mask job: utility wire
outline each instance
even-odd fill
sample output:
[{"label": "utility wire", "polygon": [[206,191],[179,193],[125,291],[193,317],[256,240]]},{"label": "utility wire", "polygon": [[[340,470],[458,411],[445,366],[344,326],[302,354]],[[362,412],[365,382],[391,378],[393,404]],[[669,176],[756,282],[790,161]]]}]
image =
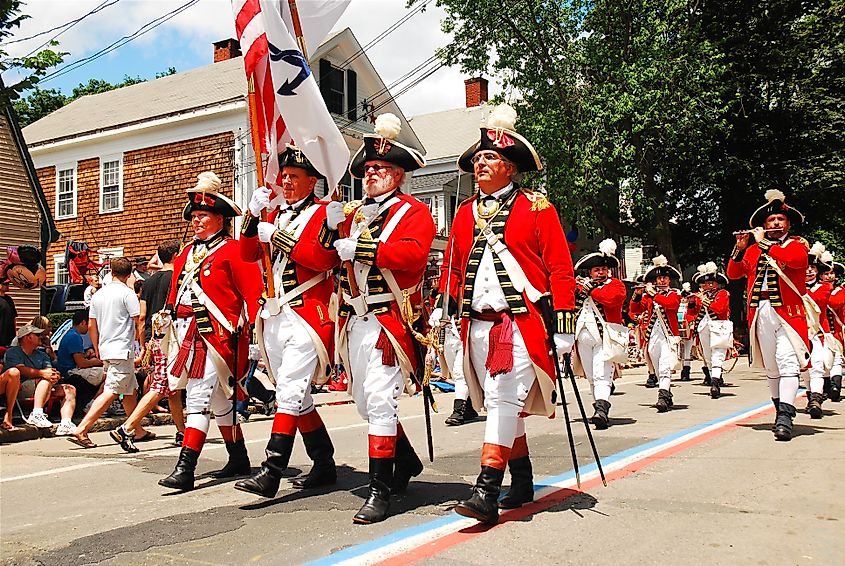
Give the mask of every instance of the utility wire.
[{"label": "utility wire", "polygon": [[3,44],[4,46],[27,41],[38,37],[61,29],[66,28],[58,34],[28,54],[30,55],[35,51],[48,43],[84,19],[120,1],[121,0],[112,0],[110,3],[109,0],[104,0],[102,3],[85,14],[74,20],[69,21],[53,28],[43,31],[28,37],[8,41]]}]

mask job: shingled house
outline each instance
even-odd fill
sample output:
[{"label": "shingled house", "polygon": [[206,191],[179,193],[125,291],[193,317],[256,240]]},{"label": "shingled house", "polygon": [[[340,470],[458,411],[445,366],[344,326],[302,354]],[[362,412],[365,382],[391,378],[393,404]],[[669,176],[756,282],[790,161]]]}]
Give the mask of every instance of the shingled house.
[{"label": "shingled house", "polygon": [[[160,241],[185,238],[188,226],[181,216],[186,189],[194,185],[198,174],[211,169],[223,180],[223,191],[244,206],[255,187],[255,165],[250,139],[244,68],[237,41],[227,40],[214,44],[214,64],[100,94],[82,97],[23,129],[49,207],[64,238],[50,247],[47,258],[48,284],[67,281],[63,253],[68,239],[88,242],[95,259],[118,255],[151,257]],[[350,147],[357,149],[363,133],[372,132],[372,108],[381,106],[378,112],[394,112],[402,122],[401,142],[419,148],[423,147],[362,49],[350,29],[346,29],[327,38],[310,59],[326,102]],[[347,178],[343,181],[345,197],[360,197],[361,185]]]}]

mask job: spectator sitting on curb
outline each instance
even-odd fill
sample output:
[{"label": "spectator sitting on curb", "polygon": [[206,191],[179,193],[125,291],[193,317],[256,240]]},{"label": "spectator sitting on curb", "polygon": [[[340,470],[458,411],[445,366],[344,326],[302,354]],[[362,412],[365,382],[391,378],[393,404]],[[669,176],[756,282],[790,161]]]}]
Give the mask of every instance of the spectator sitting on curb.
[{"label": "spectator sitting on curb", "polygon": [[14,367],[4,371],[4,367],[0,364],[0,394],[5,394],[6,400],[6,411],[1,426],[5,430],[11,432],[20,429],[13,425],[13,409],[20,386],[20,370]]},{"label": "spectator sitting on curb", "polygon": [[30,324],[45,331],[40,335],[41,343],[40,347],[50,358],[55,367],[57,355],[53,348],[51,340],[53,333],[53,328],[49,319],[45,316],[37,315],[32,320]]},{"label": "spectator sitting on curb", "polygon": [[52,424],[44,412],[44,408],[52,389],[58,397],[63,398],[61,408],[61,422],[56,431],[56,435],[70,435],[74,428],[72,417],[76,403],[76,392],[74,387],[64,384],[59,384],[60,374],[52,365],[49,356],[39,348],[41,341],[40,335],[45,331],[27,323],[17,331],[18,345],[9,348],[5,354],[4,363],[5,368],[17,368],[20,374],[21,384],[20,391],[26,397],[33,397],[33,410],[26,422],[39,428],[51,428]]},{"label": "spectator sitting on curb", "polygon": [[84,448],[93,448],[97,446],[88,436],[88,432],[95,422],[118,396],[123,395],[123,406],[127,414],[131,414],[137,405],[136,391],[137,387],[134,365],[134,340],[143,341],[142,326],[140,319],[140,304],[133,290],[126,285],[132,271],[132,265],[128,259],[121,257],[111,259],[112,282],[105,286],[94,295],[89,312],[89,331],[97,357],[103,360],[106,376],[103,391],[92,403],[91,407],[68,440]]},{"label": "spectator sitting on curb", "polygon": [[103,362],[91,353],[87,354],[84,345],[84,338],[88,333],[88,309],[82,309],[74,312],[72,319],[72,327],[63,337],[59,346],[56,367],[62,375],[65,382],[75,386],[78,392],[78,401],[83,406],[95,397],[101,384],[105,377],[103,369]]}]

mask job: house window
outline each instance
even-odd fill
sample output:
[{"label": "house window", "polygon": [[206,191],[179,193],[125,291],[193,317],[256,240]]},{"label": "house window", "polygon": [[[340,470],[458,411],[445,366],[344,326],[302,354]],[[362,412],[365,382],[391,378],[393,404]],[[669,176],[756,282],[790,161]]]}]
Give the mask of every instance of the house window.
[{"label": "house window", "polygon": [[354,70],[335,67],[331,62],[325,59],[320,59],[320,90],[329,112],[356,121],[358,117],[357,88],[357,75]]},{"label": "house window", "polygon": [[55,254],[53,258],[54,264],[54,284],[58,285],[70,283],[69,274],[65,264],[65,258],[64,254]]},{"label": "house window", "polygon": [[428,207],[435,223],[436,226],[438,222],[438,213],[436,199],[434,196],[422,196],[417,198]]},{"label": "house window", "polygon": [[348,202],[354,200],[359,200],[363,198],[362,181],[361,179],[352,178],[348,172],[346,172],[339,183],[341,194],[341,200],[344,202]]},{"label": "house window", "polygon": [[56,215],[56,219],[70,218],[76,216],[76,167],[72,166],[73,167],[57,168],[57,184]]},{"label": "house window", "polygon": [[104,158],[101,162],[100,189],[100,213],[104,213],[120,211],[123,209],[122,166],[122,158]]},{"label": "house window", "polygon": [[[105,264],[99,271],[100,280],[106,282],[111,280],[110,273],[111,275],[110,261],[112,258],[121,257],[123,256],[123,247],[119,247],[115,248],[103,248],[97,250],[99,263]],[[109,275],[108,279],[105,278]]]}]

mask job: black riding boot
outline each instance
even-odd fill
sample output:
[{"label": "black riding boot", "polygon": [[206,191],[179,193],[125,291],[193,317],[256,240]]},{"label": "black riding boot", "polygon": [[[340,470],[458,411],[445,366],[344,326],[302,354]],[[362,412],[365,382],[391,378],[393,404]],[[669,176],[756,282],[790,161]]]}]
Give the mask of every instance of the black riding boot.
[{"label": "black riding boot", "polygon": [[498,523],[499,514],[497,502],[504,476],[504,471],[488,466],[483,466],[479,475],[471,497],[467,500],[460,503],[455,507],[455,511],[460,515],[472,518],[485,523],[494,525]]},{"label": "black riding boot", "polygon": [[807,411],[811,418],[812,419],[822,419],[822,409],[821,404],[823,400],[823,397],[821,393],[813,392],[808,392],[807,395],[808,400]]},{"label": "black riding boot", "polygon": [[396,494],[406,493],[410,479],[417,476],[423,472],[423,464],[410,443],[407,437],[403,434],[397,438],[395,456],[395,467],[393,480],[391,488],[391,493]]},{"label": "black riding boot", "polygon": [[669,411],[673,404],[672,397],[672,393],[668,390],[660,389],[658,394],[658,398],[657,402],[655,406],[660,413]]},{"label": "black riding boot", "polygon": [[293,488],[307,489],[336,484],[337,478],[336,466],[333,459],[334,449],[326,427],[322,426],[318,429],[302,435],[307,455],[311,458],[314,463],[312,468],[308,474],[292,481]]},{"label": "black riding boot", "polygon": [[596,400],[594,404],[595,414],[591,417],[591,421],[597,430],[603,430],[608,428],[609,422],[609,413],[611,405],[608,400]]},{"label": "black riding boot", "polygon": [[382,521],[387,517],[390,501],[390,489],[393,479],[394,458],[369,458],[370,493],[364,504],[353,518],[353,523],[362,524],[369,524]]},{"label": "black riding boot", "polygon": [[775,426],[774,433],[776,440],[783,441],[788,441],[792,439],[793,425],[793,420],[796,415],[796,411],[795,407],[781,401],[778,405],[778,411]]},{"label": "black riding boot", "polygon": [[445,424],[449,426],[456,426],[464,424],[478,417],[478,414],[475,410],[472,405],[471,399],[464,400],[458,399],[454,399],[453,412],[445,421]]},{"label": "black riding boot", "polygon": [[702,367],[702,372],[704,376],[703,380],[702,385],[707,386],[711,385],[711,375],[709,367],[705,366]]},{"label": "black riding boot", "polygon": [[772,398],[771,400],[776,410],[775,415],[775,420],[772,425],[772,429],[773,433],[776,429],[777,423],[777,414],[779,407],[779,398]]},{"label": "black riding boot", "polygon": [[261,470],[255,475],[249,478],[236,482],[234,487],[239,490],[269,498],[275,496],[278,491],[283,471],[287,468],[292,451],[295,436],[289,435],[272,433],[265,450],[266,459],[262,464]]},{"label": "black riding boot", "polygon": [[508,464],[511,475],[511,484],[510,488],[506,494],[498,503],[499,509],[514,509],[533,501],[534,496],[533,475],[532,465],[529,456],[525,457],[509,460]]},{"label": "black riding boot", "polygon": [[691,371],[691,367],[689,366],[684,366],[681,372],[680,381],[690,381],[691,379],[690,375]]},{"label": "black riding boot", "polygon": [[830,392],[829,394],[831,401],[835,402],[839,402],[841,398],[842,376],[840,375],[832,375],[831,380]]},{"label": "black riding boot", "polygon": [[188,491],[194,489],[194,474],[199,456],[199,452],[187,447],[183,447],[180,452],[179,458],[173,472],[168,476],[158,481],[160,486],[184,491]]},{"label": "black riding boot", "polygon": [[243,437],[235,442],[226,442],[225,444],[229,457],[228,461],[222,469],[210,473],[210,475],[215,478],[221,479],[249,475],[251,472],[251,466]]},{"label": "black riding boot", "polygon": [[710,395],[712,399],[716,399],[720,397],[721,393],[721,387],[723,383],[722,378],[712,378],[710,386]]},{"label": "black riding boot", "polygon": [[658,387],[659,382],[657,376],[654,374],[649,374],[646,382],[645,385],[648,388],[653,388]]}]

